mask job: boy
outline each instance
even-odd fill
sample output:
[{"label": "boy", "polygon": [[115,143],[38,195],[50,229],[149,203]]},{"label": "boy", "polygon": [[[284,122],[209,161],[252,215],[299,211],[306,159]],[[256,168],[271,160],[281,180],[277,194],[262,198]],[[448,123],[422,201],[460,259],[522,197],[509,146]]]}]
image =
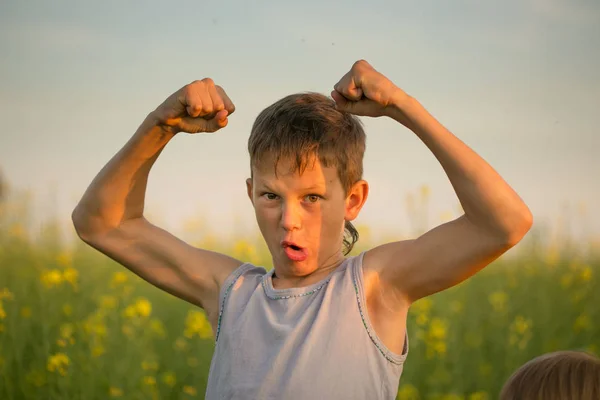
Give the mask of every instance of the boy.
[{"label": "boy", "polygon": [[[416,300],[451,287],[471,276],[520,241],[532,225],[532,214],[520,198],[485,161],[449,132],[416,101],[362,59],[333,87],[332,100],[317,94],[302,94],[285,97],[262,112],[254,123],[249,141],[251,176],[246,183],[260,229],[272,256],[274,267],[271,272],[225,255],[192,247],[149,223],[143,216],[144,195],[149,170],[166,144],[178,133],[214,132],[224,127],[235,108],[221,87],[206,79],[189,84],[172,95],[148,116],[127,144],[99,173],[72,214],[80,238],[154,285],[204,309],[215,331],[216,344],[205,398],[250,399],[301,398],[394,399],[407,352],[406,319],[409,307]],[[444,168],[465,210],[464,216],[439,226],[416,239],[385,244],[353,257],[345,258],[358,236],[351,223],[358,215],[368,196],[368,184],[361,178],[365,135],[357,116],[390,117],[414,132],[428,147]]]},{"label": "boy", "polygon": [[533,400],[537,399],[552,400],[572,399],[583,400],[595,400],[600,399],[600,359],[593,355],[582,351],[558,351],[538,356],[519,367],[510,377],[504,385],[500,394],[500,400]]}]

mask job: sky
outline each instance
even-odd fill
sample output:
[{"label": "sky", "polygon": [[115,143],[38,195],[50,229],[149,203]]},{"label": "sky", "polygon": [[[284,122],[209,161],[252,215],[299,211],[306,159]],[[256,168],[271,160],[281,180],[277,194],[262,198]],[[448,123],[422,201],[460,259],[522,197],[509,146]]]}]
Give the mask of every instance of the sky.
[{"label": "sky", "polygon": [[[588,237],[600,235],[600,213],[595,207],[600,197],[600,130],[596,124],[600,102],[600,3],[596,0],[568,0],[344,1],[232,1],[212,2],[186,1],[12,1],[0,3],[0,171],[14,189],[30,191],[34,196],[35,218],[40,221],[55,213],[68,227],[70,213],[95,175],[128,140],[145,117],[169,95],[193,80],[209,77],[225,89],[237,107],[226,128],[212,135],[179,135],[169,143],[151,171],[146,204],[150,220],[178,235],[192,221],[199,219],[213,232],[229,235],[256,230],[253,209],[246,195],[244,179],[249,175],[247,140],[253,121],[261,110],[287,94],[311,90],[327,94],[358,58],[366,61],[422,103],[438,120],[491,164],[525,201],[534,214],[535,226],[546,232],[565,230]],[[438,161],[413,133],[390,119],[362,118],[368,135],[364,177],[371,185],[370,197],[356,222],[377,233],[410,235],[413,218],[406,197],[418,194],[422,184],[430,188],[428,227],[438,224],[449,212],[458,217],[458,200]]]}]

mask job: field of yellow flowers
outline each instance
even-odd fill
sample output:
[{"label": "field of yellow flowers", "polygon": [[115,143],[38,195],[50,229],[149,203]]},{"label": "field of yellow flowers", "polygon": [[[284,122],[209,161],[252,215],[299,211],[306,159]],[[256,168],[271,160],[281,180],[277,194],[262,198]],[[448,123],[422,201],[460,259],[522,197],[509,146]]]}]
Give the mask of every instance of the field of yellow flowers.
[{"label": "field of yellow flowers", "polygon": [[[58,229],[49,224],[38,238],[33,239],[9,205],[0,204],[0,399],[182,399],[203,398],[213,347],[211,327],[201,311],[149,285],[107,258],[77,241],[71,247],[61,241]],[[517,256],[501,258],[472,279],[450,290],[417,302],[411,310],[409,324],[410,351],[398,394],[399,399],[436,399],[491,400],[496,398],[503,382],[516,367],[538,354],[561,349],[582,349],[598,354],[600,345],[600,256],[593,249],[547,248],[532,243]],[[263,243],[258,239],[237,240],[230,248],[222,248],[209,239],[195,243],[270,267],[270,258]],[[352,254],[369,247],[368,234]]]}]

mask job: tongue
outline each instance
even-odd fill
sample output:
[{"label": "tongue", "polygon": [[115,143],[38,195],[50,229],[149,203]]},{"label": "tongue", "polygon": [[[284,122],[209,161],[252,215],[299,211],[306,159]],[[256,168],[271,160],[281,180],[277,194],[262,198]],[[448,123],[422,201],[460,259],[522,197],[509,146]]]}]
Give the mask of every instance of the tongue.
[{"label": "tongue", "polygon": [[294,248],[290,247],[285,247],[285,252],[289,259],[293,261],[303,261],[307,258],[307,254],[305,250],[303,249],[295,250]]}]

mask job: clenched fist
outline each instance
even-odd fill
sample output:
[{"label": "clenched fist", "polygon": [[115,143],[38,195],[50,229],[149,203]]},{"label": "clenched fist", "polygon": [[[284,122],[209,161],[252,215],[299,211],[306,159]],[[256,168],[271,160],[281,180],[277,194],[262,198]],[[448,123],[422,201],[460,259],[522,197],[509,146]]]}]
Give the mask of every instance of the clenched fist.
[{"label": "clenched fist", "polygon": [[350,71],[343,76],[335,86],[331,94],[337,105],[338,109],[362,116],[377,117],[385,115],[389,115],[389,108],[401,104],[408,96],[405,92],[395,85],[387,78],[372,67],[367,61],[360,60],[355,62]]},{"label": "clenched fist", "polygon": [[235,110],[235,106],[221,87],[215,84],[211,78],[206,78],[191,83],[183,87],[166,99],[152,114],[159,125],[173,133],[184,132],[190,133],[209,132],[214,132],[226,126],[228,122],[228,118]]}]

